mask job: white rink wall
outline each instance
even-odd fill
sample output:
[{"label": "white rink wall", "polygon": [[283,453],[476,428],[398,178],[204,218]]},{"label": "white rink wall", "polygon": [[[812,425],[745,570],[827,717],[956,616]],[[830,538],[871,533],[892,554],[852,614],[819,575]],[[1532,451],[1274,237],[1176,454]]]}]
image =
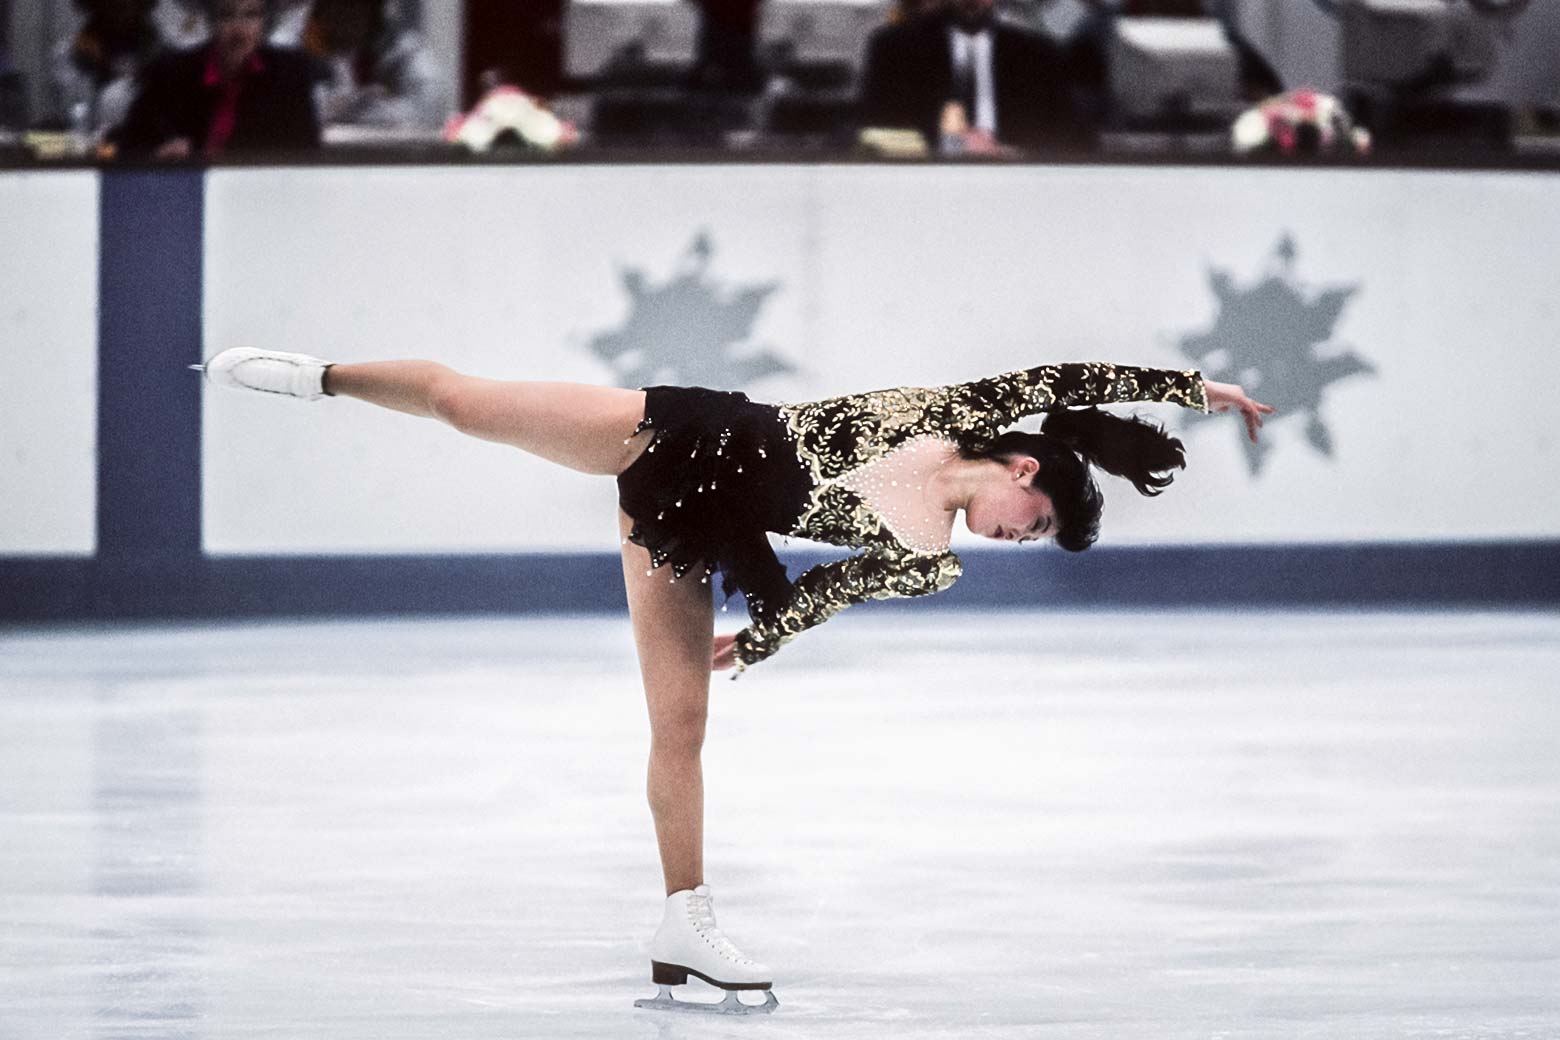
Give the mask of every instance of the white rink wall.
[{"label": "white rink wall", "polygon": [[[213,170],[206,178],[204,349],[256,343],[346,360],[424,356],[491,377],[614,383],[682,382],[742,389],[758,400],[801,400],[891,385],[946,383],[1040,363],[1091,358],[1228,372],[1285,407],[1264,432],[1269,451],[1256,460],[1242,448],[1236,422],[1147,407],[1186,438],[1191,466],[1168,494],[1152,502],[1109,480],[1105,545],[1323,544],[1560,538],[1550,377],[1560,344],[1552,273],[1560,267],[1560,178],[1524,173],[1109,167],[552,167]],[[615,543],[614,488],[426,423],[341,401],[314,407],[226,393],[205,398],[202,502],[205,550],[212,555],[608,551]],[[0,184],[0,557],[94,553],[99,183],[94,173],[7,173]],[[1349,354],[1370,371],[1329,372]],[[1216,352],[1192,349],[1212,331]]]},{"label": "white rink wall", "polygon": [[95,548],[97,351],[98,181],[91,173],[38,173],[0,175],[0,555],[91,555]]},{"label": "white rink wall", "polygon": [[[1560,534],[1555,445],[1547,417],[1557,340],[1553,272],[1560,267],[1560,180],[1536,174],[1075,167],[558,167],[214,171],[208,179],[205,319],[208,350],[241,342],[309,351],[340,360],[424,356],[491,377],[602,382],[684,382],[743,389],[757,400],[800,400],[891,385],[945,383],[1047,362],[1096,358],[1170,367],[1198,367],[1183,345],[1224,321],[1236,349],[1200,359],[1211,367],[1226,359],[1257,395],[1283,400],[1299,383],[1317,386],[1315,415],[1293,406],[1267,426],[1268,451],[1255,471],[1232,422],[1151,408],[1185,436],[1191,465],[1170,493],[1152,502],[1108,481],[1108,544],[1322,543],[1553,538]],[[205,544],[210,553],[580,551],[612,546],[614,488],[436,428],[354,405],[310,408],[234,396],[207,399],[204,436]],[[594,338],[630,328],[637,290],[640,345],[662,363],[631,374],[591,350]],[[741,359],[768,353],[786,370],[740,379]],[[1331,379],[1325,366],[1349,351],[1373,370]],[[731,302],[746,290],[755,297],[746,316]]]}]

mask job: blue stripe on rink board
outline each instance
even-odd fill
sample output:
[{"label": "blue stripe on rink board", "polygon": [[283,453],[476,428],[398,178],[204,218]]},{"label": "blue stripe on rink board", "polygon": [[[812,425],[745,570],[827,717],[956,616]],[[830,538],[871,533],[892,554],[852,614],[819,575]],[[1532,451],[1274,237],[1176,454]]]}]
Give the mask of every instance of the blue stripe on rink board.
[{"label": "blue stripe on rink board", "polygon": [[[965,551],[966,574],[952,589],[923,601],[895,600],[866,604],[856,610],[930,605],[971,608],[1068,607],[1460,607],[1552,609],[1560,606],[1560,540],[1535,542],[1148,548],[1100,548],[1077,556],[1052,550]],[[212,557],[189,567],[179,558],[177,576],[160,575],[151,565],[106,571],[80,559],[0,559],[0,620],[95,619],[488,613],[617,612],[624,609],[620,560],[614,553],[426,556]],[[791,572],[833,556],[787,553]],[[729,617],[743,617],[740,598],[734,598]]]},{"label": "blue stripe on rink board", "polygon": [[101,176],[100,213],[97,557],[92,590],[95,616],[180,611],[180,601],[191,594],[202,579],[200,476],[200,378],[186,367],[202,358],[204,174],[201,170],[105,171]]}]

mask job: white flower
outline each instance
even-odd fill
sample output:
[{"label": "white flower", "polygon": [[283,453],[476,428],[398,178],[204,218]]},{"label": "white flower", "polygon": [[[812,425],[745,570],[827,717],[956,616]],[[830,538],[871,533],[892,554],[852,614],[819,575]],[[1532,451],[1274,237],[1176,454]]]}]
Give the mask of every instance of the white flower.
[{"label": "white flower", "polygon": [[515,87],[503,86],[494,89],[484,96],[468,116],[454,121],[445,129],[446,140],[464,145],[473,152],[484,152],[490,149],[498,138],[507,131],[513,132],[527,145],[546,151],[555,151],[577,140],[577,133],[572,125],[560,119],[529,95]]},{"label": "white flower", "polygon": [[1235,151],[1243,154],[1261,147],[1268,142],[1268,121],[1264,112],[1258,107],[1246,111],[1236,120],[1232,128],[1232,140]]}]

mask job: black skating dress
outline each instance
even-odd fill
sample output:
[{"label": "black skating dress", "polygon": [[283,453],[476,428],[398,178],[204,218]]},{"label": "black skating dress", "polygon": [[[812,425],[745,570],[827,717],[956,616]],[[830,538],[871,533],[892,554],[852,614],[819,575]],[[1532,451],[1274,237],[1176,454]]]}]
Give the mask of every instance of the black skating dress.
[{"label": "black skating dress", "polygon": [[[1200,373],[1101,363],[1072,363],[1042,366],[944,387],[888,389],[800,404],[776,405],[751,402],[744,394],[693,387],[648,387],[644,419],[634,432],[653,431],[652,443],[618,479],[620,505],[634,522],[628,539],[650,551],[652,566],[706,581],[718,569],[726,596],[740,589],[746,597],[751,624],[736,636],[738,669],[767,658],[793,637],[850,605],[874,598],[920,596],[948,588],[963,571],[953,552],[913,549],[891,531],[880,514],[842,479],[912,438],[930,434],[972,446],[990,442],[1021,417],[1063,407],[1134,402],[1167,402],[1207,411],[1206,391]],[[792,582],[772,549],[767,532],[865,550],[855,556],[809,568]]]}]

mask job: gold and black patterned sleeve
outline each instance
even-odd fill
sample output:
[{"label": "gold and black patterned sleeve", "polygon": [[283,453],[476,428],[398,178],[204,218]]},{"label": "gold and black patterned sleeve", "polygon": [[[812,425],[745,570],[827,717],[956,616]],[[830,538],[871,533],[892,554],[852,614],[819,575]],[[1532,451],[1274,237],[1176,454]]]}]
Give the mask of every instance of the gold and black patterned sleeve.
[{"label": "gold and black patterned sleeve", "polygon": [[992,437],[1021,418],[1044,411],[1071,406],[1142,402],[1172,403],[1204,412],[1208,410],[1206,390],[1201,374],[1195,370],[1180,371],[1098,362],[1045,365],[940,389],[941,403],[953,413],[948,417],[966,429],[983,432]]},{"label": "gold and black patterned sleeve", "polygon": [[895,554],[871,549],[855,556],[809,568],[796,578],[787,603],[772,612],[764,622],[756,622],[736,635],[735,652],[738,669],[762,661],[803,631],[825,621],[849,605],[873,599],[925,596],[950,587],[962,572],[962,564],[954,554]]}]

